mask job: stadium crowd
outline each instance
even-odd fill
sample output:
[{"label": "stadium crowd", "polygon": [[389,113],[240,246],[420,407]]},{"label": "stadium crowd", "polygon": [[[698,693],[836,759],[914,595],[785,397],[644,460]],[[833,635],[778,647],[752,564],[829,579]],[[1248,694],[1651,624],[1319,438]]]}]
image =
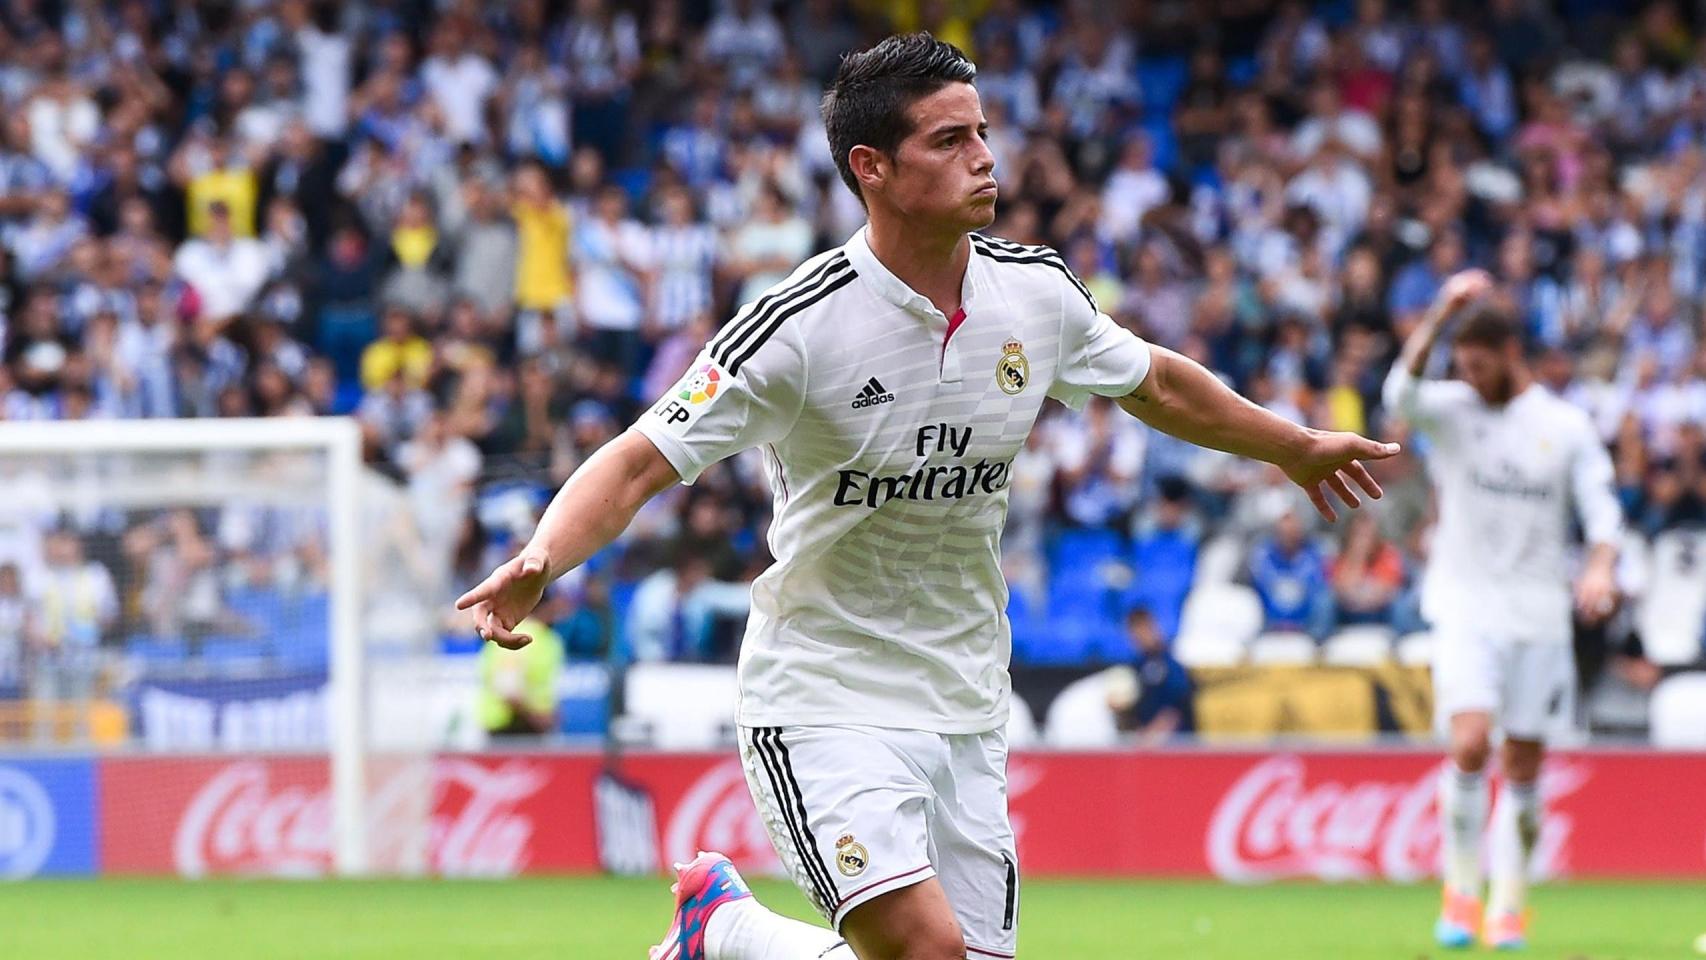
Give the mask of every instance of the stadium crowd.
[{"label": "stadium crowd", "polygon": [[[1706,285],[1706,22],[1677,1],[1523,0],[1033,4],[1015,0],[575,0],[178,3],[17,0],[0,13],[0,412],[7,420],[353,414],[366,429],[372,502],[404,563],[376,566],[370,628],[428,648],[457,632],[450,601],[509,552],[568,473],[667,389],[733,308],[860,226],[863,211],[834,174],[816,104],[840,54],[892,31],[928,29],[974,56],[1003,192],[994,235],[1055,247],[1118,322],[1205,363],[1252,398],[1300,422],[1401,437],[1378,400],[1385,369],[1448,272],[1485,265],[1525,324],[1544,383],[1587,408],[1616,457],[1618,494],[1642,536],[1706,521],[1706,357],[1699,326]],[[1206,544],[1231,543],[1271,627],[1322,635],[1344,623],[1419,627],[1413,585],[1427,549],[1429,502],[1416,455],[1381,466],[1387,501],[1338,528],[1323,529],[1277,473],[1151,433],[1104,402],[1079,415],[1053,406],[1015,465],[1006,553],[1020,660],[1057,662],[1121,656],[1126,613],[1139,606],[1171,637]],[[553,593],[546,609],[574,659],[730,658],[746,580],[763,568],[768,494],[760,464],[739,458],[653,503],[619,545]],[[0,566],[0,655],[153,632],[148,594],[241,553],[246,589],[303,572],[300,541],[257,563],[241,523],[183,510],[135,516],[118,538],[68,526]],[[197,602],[231,605],[232,577],[220,574]],[[48,621],[26,624],[24,595],[47,599]]]}]

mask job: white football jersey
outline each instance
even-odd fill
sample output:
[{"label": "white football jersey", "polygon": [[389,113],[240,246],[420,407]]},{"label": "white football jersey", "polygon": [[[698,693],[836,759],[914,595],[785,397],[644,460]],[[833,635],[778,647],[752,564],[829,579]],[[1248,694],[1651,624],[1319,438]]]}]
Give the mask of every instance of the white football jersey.
[{"label": "white football jersey", "polygon": [[1439,516],[1423,587],[1423,611],[1434,624],[1457,624],[1470,617],[1478,632],[1517,641],[1569,644],[1571,637],[1572,582],[1571,507],[1589,544],[1616,544],[1623,519],[1613,489],[1613,464],[1586,414],[1537,383],[1501,407],[1488,406],[1468,384],[1460,381],[1420,381],[1396,365],[1385,382],[1385,401],[1428,439],[1427,466],[1436,486]]},{"label": "white football jersey", "polygon": [[1149,346],[1103,314],[1055,251],[974,235],[956,324],[879,263],[861,230],[846,245],[813,258],[739,312],[709,343],[685,378],[635,423],[690,484],[713,462],[755,445],[764,450],[775,504],[767,541],[777,562],[754,583],[752,608],[740,657],[740,724],[751,726],[862,724],[954,734],[989,731],[1005,724],[1010,691],[1007,592],[999,561],[999,538],[1006,516],[1012,465],[1048,396],[1079,407],[1093,394],[1120,396],[1135,390],[1150,370]]}]

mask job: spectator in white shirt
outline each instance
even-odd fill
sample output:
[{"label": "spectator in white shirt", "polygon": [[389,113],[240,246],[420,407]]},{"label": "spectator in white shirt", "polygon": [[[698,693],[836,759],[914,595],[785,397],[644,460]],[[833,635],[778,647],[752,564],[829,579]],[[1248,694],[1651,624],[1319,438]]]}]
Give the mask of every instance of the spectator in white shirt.
[{"label": "spectator in white shirt", "polygon": [[453,18],[445,18],[434,33],[433,42],[436,52],[422,64],[421,75],[427,92],[434,100],[444,117],[446,135],[455,143],[484,142],[486,136],[484,113],[487,101],[497,91],[499,76],[489,62],[468,47],[467,26]]},{"label": "spectator in white shirt", "polygon": [[266,246],[258,240],[233,236],[228,207],[221,201],[214,201],[209,208],[209,227],[206,237],[191,239],[180,246],[174,257],[174,269],[198,294],[200,301],[199,317],[205,320],[220,321],[232,318],[243,312],[266,283],[270,272],[270,260]]},{"label": "spectator in white shirt", "polygon": [[643,274],[648,256],[649,234],[643,225],[628,216],[628,198],[620,187],[606,186],[599,191],[592,215],[576,225],[573,258],[578,315],[593,336],[592,350],[603,359],[615,361],[631,373],[637,356],[638,334],[643,315]]},{"label": "spectator in white shirt", "polygon": [[1150,210],[1165,203],[1171,193],[1165,176],[1154,167],[1152,145],[1147,134],[1139,132],[1129,136],[1123,145],[1118,166],[1110,174],[1102,190],[1099,230],[1102,240],[1120,243],[1130,242],[1137,237],[1143,216]]},{"label": "spectator in white shirt", "polygon": [[1297,128],[1293,135],[1293,152],[1301,159],[1311,158],[1330,137],[1336,139],[1354,155],[1366,162],[1372,163],[1377,159],[1383,143],[1382,134],[1375,120],[1363,112],[1344,107],[1337,87],[1332,81],[1324,80],[1315,84],[1310,95],[1311,114]]},{"label": "spectator in white shirt", "polygon": [[707,223],[696,219],[692,194],[684,188],[677,187],[666,192],[662,198],[663,222],[651,230],[649,264],[651,271],[648,318],[660,334],[679,329],[695,316],[711,309],[713,272],[718,258],[718,240],[715,230]]},{"label": "spectator in white shirt", "polygon": [[7,245],[13,253],[13,267],[23,281],[32,281],[53,271],[67,257],[74,245],[88,234],[88,226],[82,217],[72,212],[69,195],[60,190],[52,190],[43,194],[38,202],[35,215],[23,225],[12,230],[7,237]]},{"label": "spectator in white shirt", "polygon": [[349,99],[352,76],[352,49],[350,41],[337,31],[338,6],[331,3],[316,4],[310,18],[309,4],[304,0],[290,0],[281,6],[282,19],[293,37],[300,57],[304,90],[303,105],[308,124],[317,136],[327,139],[341,137],[349,123]]},{"label": "spectator in white shirt", "polygon": [[95,102],[63,71],[52,75],[38,89],[37,96],[29,102],[28,113],[34,155],[50,169],[60,183],[69,183],[81,162],[83,148],[94,140],[100,131],[101,117]]},{"label": "spectator in white shirt", "polygon": [[57,529],[46,538],[43,570],[31,588],[35,616],[33,634],[37,663],[34,694],[45,698],[80,699],[91,695],[96,664],[95,653],[103,634],[115,624],[119,611],[118,597],[110,572],[101,562],[85,559],[83,544],[75,532]]},{"label": "spectator in white shirt", "polygon": [[758,194],[751,219],[734,231],[730,238],[729,265],[731,272],[742,279],[738,299],[742,303],[752,301],[765,290],[781,281],[809,255],[812,239],[810,225],[796,214],[791,203],[773,183],[766,183]]}]

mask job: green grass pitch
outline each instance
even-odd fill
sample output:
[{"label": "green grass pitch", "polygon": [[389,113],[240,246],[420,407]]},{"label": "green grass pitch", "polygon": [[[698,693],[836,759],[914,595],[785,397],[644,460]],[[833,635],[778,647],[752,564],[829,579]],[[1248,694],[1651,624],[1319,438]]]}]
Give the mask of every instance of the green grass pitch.
[{"label": "green grass pitch", "polygon": [[[566,878],[511,881],[181,881],[147,880],[40,881],[0,886],[0,956],[10,960],[330,960],[497,958],[509,960],[644,960],[646,947],[667,927],[671,902],[663,881]],[[1302,884],[1244,888],[1197,882],[1035,880],[1023,889],[1020,954],[1028,960],[1122,960],[1126,958],[1198,958],[1206,960],[1417,960],[1442,956],[1429,939],[1436,894],[1432,887]],[[1539,888],[1529,957],[1546,960],[1680,960],[1693,956],[1692,943],[1706,928],[1706,884],[1575,883]],[[756,886],[764,902],[798,916],[810,916],[804,901],[790,887],[766,882]]]}]

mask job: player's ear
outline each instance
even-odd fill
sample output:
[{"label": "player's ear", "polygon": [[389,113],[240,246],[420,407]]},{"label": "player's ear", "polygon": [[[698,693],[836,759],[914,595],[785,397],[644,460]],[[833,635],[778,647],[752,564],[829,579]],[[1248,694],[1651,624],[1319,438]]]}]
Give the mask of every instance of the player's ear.
[{"label": "player's ear", "polygon": [[879,189],[884,185],[888,171],[887,157],[880,151],[867,145],[855,145],[849,152],[849,166],[856,180],[866,189]]}]

